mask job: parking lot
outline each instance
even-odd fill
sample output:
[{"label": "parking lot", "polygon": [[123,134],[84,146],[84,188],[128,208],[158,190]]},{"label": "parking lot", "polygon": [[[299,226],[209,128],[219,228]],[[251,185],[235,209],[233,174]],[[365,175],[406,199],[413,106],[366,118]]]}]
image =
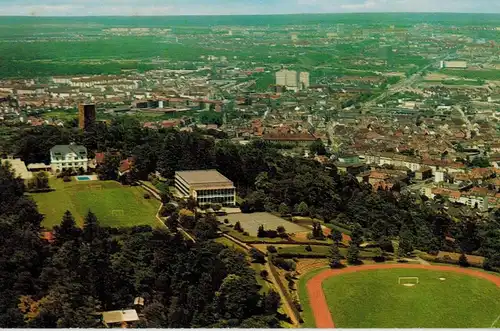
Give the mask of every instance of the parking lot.
[{"label": "parking lot", "polygon": [[309,231],[311,230],[281,218],[265,212],[260,213],[244,214],[243,213],[235,214],[230,214],[218,218],[221,222],[225,219],[229,220],[230,224],[234,224],[239,221],[244,230],[244,231],[248,232],[250,236],[257,236],[258,229],[260,225],[264,225],[265,230],[275,230],[279,226],[284,226],[287,233],[291,233]]}]

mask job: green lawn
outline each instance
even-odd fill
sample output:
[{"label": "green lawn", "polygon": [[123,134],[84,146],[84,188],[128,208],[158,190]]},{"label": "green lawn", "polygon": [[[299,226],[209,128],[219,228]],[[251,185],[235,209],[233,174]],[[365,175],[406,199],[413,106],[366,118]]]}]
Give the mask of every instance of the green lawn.
[{"label": "green lawn", "polygon": [[[61,179],[50,179],[50,186],[56,190],[48,193],[31,194],[41,213],[45,215],[43,226],[49,228],[59,224],[65,211],[70,210],[79,225],[83,225],[83,219],[89,210],[96,214],[102,226],[125,227],[137,225],[147,225],[156,226],[160,224],[155,215],[160,205],[158,201],[152,198],[148,200],[144,199],[145,192],[142,188],[125,186],[113,181],[97,181],[81,182],[73,181],[65,184]],[[120,210],[124,210],[121,216]],[[100,184],[101,189],[97,188]]]},{"label": "green lawn", "polygon": [[[494,284],[482,279],[456,273],[422,270],[413,270],[395,269],[393,270],[384,270],[366,271],[332,277],[324,281],[323,287],[336,327],[345,328],[490,328],[493,323],[500,313],[500,291]],[[419,277],[419,284],[413,287],[398,285],[398,277],[413,276]],[[310,315],[305,318],[309,326],[313,326]],[[438,279],[442,277],[447,279],[443,281]],[[496,327],[500,326],[497,321]]]}]

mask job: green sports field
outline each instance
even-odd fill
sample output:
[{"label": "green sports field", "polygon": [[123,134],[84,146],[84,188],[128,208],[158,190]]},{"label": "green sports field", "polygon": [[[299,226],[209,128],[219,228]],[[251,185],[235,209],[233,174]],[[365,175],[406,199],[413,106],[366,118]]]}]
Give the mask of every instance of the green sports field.
[{"label": "green sports field", "polygon": [[155,216],[160,205],[158,201],[152,198],[148,200],[144,199],[144,190],[140,187],[123,186],[117,182],[111,181],[95,181],[81,182],[73,181],[65,184],[61,179],[50,179],[50,186],[56,190],[54,192],[31,194],[38,206],[40,212],[45,215],[43,226],[49,228],[59,224],[65,211],[70,210],[79,225],[83,224],[83,219],[89,210],[96,214],[102,226],[123,227],[128,227],[136,225],[146,225],[157,226],[159,222]]},{"label": "green sports field", "polygon": [[[466,275],[450,272],[402,269],[392,269],[390,270],[374,270],[343,274],[326,279],[323,283],[323,290],[336,327],[343,328],[490,328],[496,320],[494,327],[500,327],[500,323],[497,319],[500,314],[500,291],[495,284],[485,280]],[[419,277],[419,284],[411,287],[404,286],[398,284],[398,277]],[[314,327],[310,308],[304,307],[305,327]],[[303,298],[305,288],[302,283],[301,298]]]}]

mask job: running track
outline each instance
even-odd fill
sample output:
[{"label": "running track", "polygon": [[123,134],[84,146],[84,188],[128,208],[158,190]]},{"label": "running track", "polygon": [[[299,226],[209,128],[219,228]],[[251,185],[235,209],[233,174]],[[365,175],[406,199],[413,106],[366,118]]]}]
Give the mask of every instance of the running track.
[{"label": "running track", "polygon": [[390,269],[424,269],[429,270],[455,272],[469,275],[488,280],[500,287],[500,277],[495,275],[470,269],[447,266],[433,266],[419,265],[397,264],[385,264],[381,265],[371,265],[350,267],[342,269],[331,269],[322,272],[310,279],[306,284],[307,292],[315,321],[316,328],[336,328],[333,320],[323,292],[322,285],[323,280],[333,276],[367,270]]}]

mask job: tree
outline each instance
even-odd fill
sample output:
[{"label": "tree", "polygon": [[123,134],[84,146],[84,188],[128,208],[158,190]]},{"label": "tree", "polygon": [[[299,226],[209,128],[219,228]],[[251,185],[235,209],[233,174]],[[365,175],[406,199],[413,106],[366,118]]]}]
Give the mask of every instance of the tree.
[{"label": "tree", "polygon": [[321,222],[314,221],[313,223],[312,236],[313,238],[318,239],[323,239],[324,237],[324,235],[322,227],[320,223]]},{"label": "tree", "polygon": [[348,249],[347,254],[347,260],[349,264],[354,265],[359,264],[359,250],[358,246],[352,243],[351,243]]},{"label": "tree", "polygon": [[240,222],[238,221],[237,221],[234,226],[234,230],[239,232],[243,232],[243,229]]},{"label": "tree", "polygon": [[100,180],[118,180],[118,172],[120,165],[120,158],[117,154],[106,153],[105,155],[104,162],[98,166],[97,170],[98,176]]},{"label": "tree", "polygon": [[281,299],[278,293],[272,289],[265,295],[264,300],[264,308],[267,313],[273,314],[278,310],[281,305]]},{"label": "tree", "polygon": [[310,147],[311,154],[312,153],[318,155],[326,155],[326,149],[321,139],[318,139],[312,143]]},{"label": "tree", "polygon": [[356,222],[352,228],[351,235],[351,243],[359,247],[363,241],[363,230],[360,224]]},{"label": "tree", "polygon": [[335,229],[332,229],[331,231],[331,235],[332,239],[337,245],[341,242],[343,237],[341,232]]},{"label": "tree", "polygon": [[461,267],[469,267],[470,265],[468,261],[467,256],[462,252],[459,258],[459,260],[458,262]]},{"label": "tree", "polygon": [[46,172],[38,172],[34,174],[34,176],[28,182],[28,189],[33,190],[45,190],[50,188],[49,185],[49,181],[48,176]]},{"label": "tree", "polygon": [[251,248],[249,252],[250,255],[255,263],[265,263],[265,255],[257,249],[255,248]]},{"label": "tree", "polygon": [[330,258],[329,264],[331,268],[342,268],[343,266],[342,261],[341,263],[342,258],[342,254],[341,256],[339,248],[338,246],[338,243],[335,243],[331,246],[329,254],[329,260]]},{"label": "tree", "polygon": [[281,226],[278,226],[276,230],[278,234],[286,234],[286,230],[284,226],[280,225]]},{"label": "tree", "polygon": [[221,210],[222,209],[222,205],[218,203],[213,204],[211,205],[212,209],[216,212]]},{"label": "tree", "polygon": [[280,212],[281,216],[285,216],[289,214],[290,212],[290,210],[287,204],[283,203],[282,202],[279,206],[279,214]]},{"label": "tree", "polygon": [[258,228],[258,230],[257,237],[262,238],[266,237],[267,235],[267,230],[266,232],[263,225],[260,225]]},{"label": "tree", "polygon": [[297,207],[297,211],[300,215],[305,216],[307,216],[309,212],[309,208],[306,202],[302,201]]},{"label": "tree", "polygon": [[66,211],[63,217],[61,224],[57,226],[55,226],[53,230],[54,234],[54,241],[55,245],[60,247],[65,243],[69,241],[74,241],[79,239],[81,234],[81,229],[76,226],[76,223],[74,218],[70,211]]},{"label": "tree", "polygon": [[265,269],[263,269],[262,271],[261,269],[260,275],[262,279],[267,280],[268,276],[269,276],[269,272]]},{"label": "tree", "polygon": [[83,231],[82,236],[84,241],[90,244],[93,240],[98,238],[100,234],[101,229],[99,223],[99,222],[95,214],[94,214],[90,211],[88,211],[87,215],[84,220]]},{"label": "tree", "polygon": [[408,228],[408,227],[404,226],[401,230],[400,232],[399,239],[398,254],[400,257],[404,257],[409,255],[409,254],[413,252],[413,236],[411,232]]},{"label": "tree", "polygon": [[166,224],[168,228],[171,232],[176,232],[178,231],[179,223],[179,215],[177,212],[173,212],[167,219]]}]

